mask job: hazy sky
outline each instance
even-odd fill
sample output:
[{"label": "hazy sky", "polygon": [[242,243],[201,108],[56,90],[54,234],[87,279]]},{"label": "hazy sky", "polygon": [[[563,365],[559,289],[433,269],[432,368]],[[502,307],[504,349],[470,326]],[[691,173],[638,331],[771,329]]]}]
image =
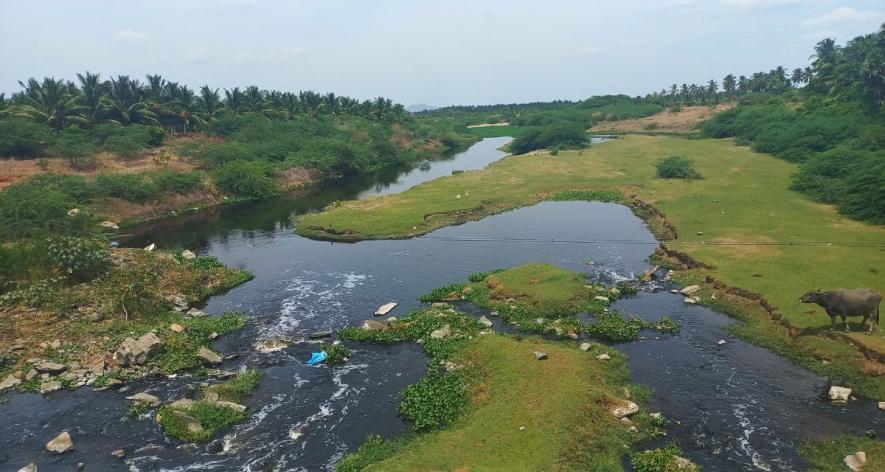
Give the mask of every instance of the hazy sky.
[{"label": "hazy sky", "polygon": [[383,95],[407,105],[417,103],[436,105],[490,103],[579,98],[608,93],[644,94],[676,83],[718,80],[727,73],[746,74],[783,64],[790,68],[806,65],[814,43],[829,35],[841,43],[855,36],[876,31],[885,19],[885,0],[704,0],[618,1],[558,0],[531,1],[443,0],[336,1],[332,0],[118,0],[0,0],[0,91],[18,91],[17,80],[48,75],[73,79],[76,72],[88,71],[141,77],[151,72],[196,87],[206,83],[221,88],[250,85],[287,90],[332,91],[362,99]]}]

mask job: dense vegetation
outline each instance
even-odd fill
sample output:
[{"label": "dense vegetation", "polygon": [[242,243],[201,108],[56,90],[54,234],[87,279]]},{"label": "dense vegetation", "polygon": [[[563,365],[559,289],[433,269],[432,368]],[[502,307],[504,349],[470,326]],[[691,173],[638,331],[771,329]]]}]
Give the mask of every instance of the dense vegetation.
[{"label": "dense vegetation", "polygon": [[683,156],[674,156],[663,158],[656,163],[657,176],[661,178],[674,179],[696,179],[701,178],[701,174],[694,168],[694,161]]},{"label": "dense vegetation", "polygon": [[789,161],[801,164],[800,170],[793,178],[793,188],[819,201],[838,205],[841,212],[855,218],[885,224],[885,118],[882,113],[885,102],[885,25],[879,32],[855,38],[842,47],[829,38],[817,43],[813,61],[805,77],[809,84],[798,91],[781,95],[751,95],[741,100],[738,107],[718,115],[703,126],[703,132],[710,137],[735,137],[738,143],[750,145],[754,150],[770,153]]}]

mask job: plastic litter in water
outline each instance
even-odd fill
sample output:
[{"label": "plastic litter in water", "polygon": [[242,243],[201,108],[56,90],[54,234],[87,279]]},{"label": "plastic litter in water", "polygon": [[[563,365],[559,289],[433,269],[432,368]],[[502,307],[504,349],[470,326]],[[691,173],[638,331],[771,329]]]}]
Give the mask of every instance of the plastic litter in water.
[{"label": "plastic litter in water", "polygon": [[307,361],[307,365],[313,366],[326,360],[327,356],[326,352],[322,351],[320,352],[316,352],[312,353],[311,358]]}]

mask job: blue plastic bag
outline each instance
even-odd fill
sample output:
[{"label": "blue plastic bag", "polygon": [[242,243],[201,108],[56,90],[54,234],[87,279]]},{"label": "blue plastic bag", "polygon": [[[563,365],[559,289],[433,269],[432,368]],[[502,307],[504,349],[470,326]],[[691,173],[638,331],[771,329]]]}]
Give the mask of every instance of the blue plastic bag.
[{"label": "blue plastic bag", "polygon": [[326,352],[322,351],[320,352],[313,352],[311,358],[307,361],[307,365],[313,366],[326,360],[327,356]]}]

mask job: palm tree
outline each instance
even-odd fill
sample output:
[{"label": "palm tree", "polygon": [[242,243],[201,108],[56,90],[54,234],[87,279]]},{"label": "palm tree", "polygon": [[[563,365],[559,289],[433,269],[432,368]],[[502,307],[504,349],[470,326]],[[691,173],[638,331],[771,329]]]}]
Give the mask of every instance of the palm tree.
[{"label": "palm tree", "polygon": [[736,89],[736,80],[734,74],[727,74],[723,79],[723,88],[729,98],[733,97],[735,93]]},{"label": "palm tree", "polygon": [[150,110],[147,104],[142,101],[143,92],[141,84],[136,80],[131,80],[128,76],[120,75],[116,79],[112,78],[109,83],[110,93],[110,98],[113,104],[118,119],[122,124],[139,123],[156,123],[156,114]]},{"label": "palm tree", "polygon": [[716,102],[718,91],[718,83],[712,79],[708,81],[706,89],[706,94],[707,98],[711,104]]},{"label": "palm tree", "polygon": [[225,89],[225,98],[224,102],[226,107],[236,114],[240,114],[244,109],[244,103],[245,99],[243,94],[241,90],[237,87],[230,90]]},{"label": "palm tree", "polygon": [[111,111],[113,106],[107,96],[106,86],[100,81],[100,74],[93,74],[87,71],[85,74],[76,74],[80,84],[79,93],[79,102],[84,108],[83,114],[88,125],[92,126],[104,121],[110,121],[119,123],[111,119]]},{"label": "palm tree", "polygon": [[200,95],[197,100],[206,121],[214,119],[224,108],[218,89],[212,89],[207,85],[203,85],[200,90]]},{"label": "palm tree", "polygon": [[15,115],[34,118],[47,124],[57,131],[69,124],[77,124],[86,122],[82,114],[87,110],[79,103],[79,97],[71,94],[69,86],[62,81],[47,77],[43,79],[42,83],[32,78],[26,83],[18,82],[26,90],[15,97],[21,102],[8,111]]},{"label": "palm tree", "polygon": [[798,87],[801,83],[802,84],[806,82],[806,78],[804,70],[801,68],[796,68],[791,72],[790,80],[794,87]]}]

